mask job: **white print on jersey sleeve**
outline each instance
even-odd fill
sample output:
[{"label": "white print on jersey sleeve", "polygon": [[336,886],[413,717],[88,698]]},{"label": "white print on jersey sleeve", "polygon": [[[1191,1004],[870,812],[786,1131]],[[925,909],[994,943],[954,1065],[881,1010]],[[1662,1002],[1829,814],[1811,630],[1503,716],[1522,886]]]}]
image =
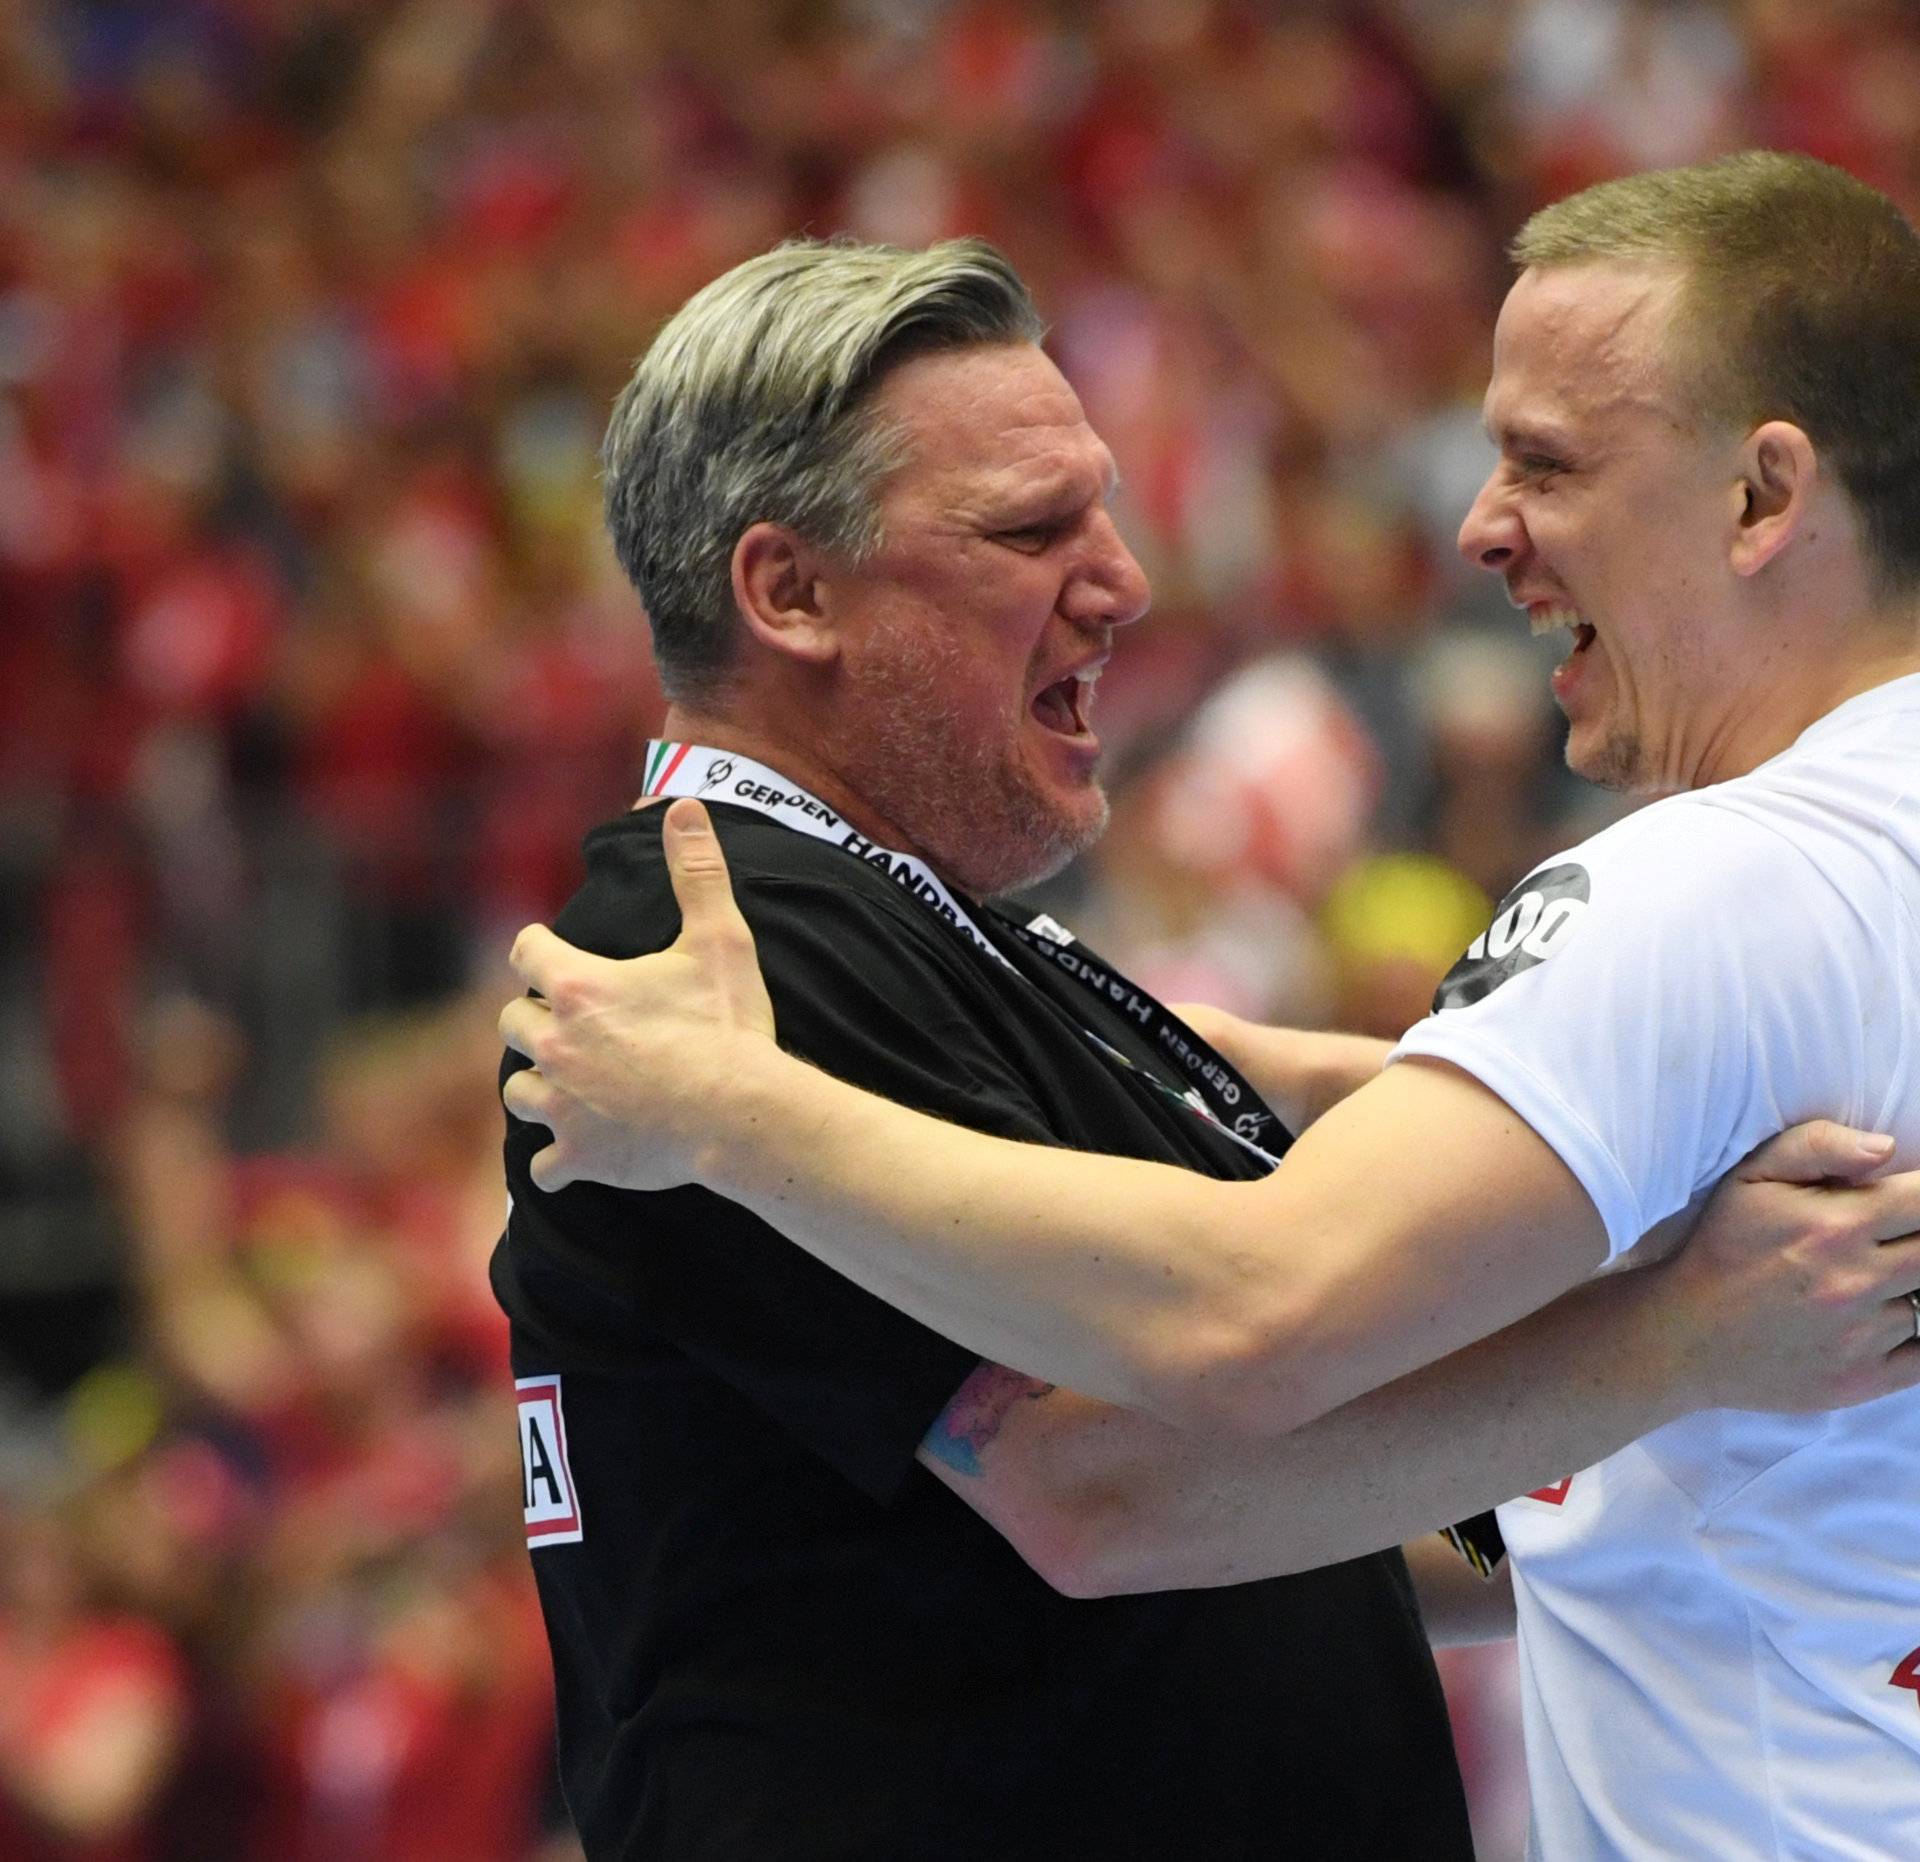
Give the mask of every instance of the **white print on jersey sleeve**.
[{"label": "white print on jersey sleeve", "polygon": [[530,1548],[582,1541],[583,1527],[577,1491],[570,1466],[559,1374],[516,1379],[526,1536]]},{"label": "white print on jersey sleeve", "polygon": [[1650,806],[1539,869],[1503,901],[1492,924],[1441,985],[1434,1014],[1413,1028],[1395,1052],[1444,1059],[1474,1076],[1512,1106],[1576,1173],[1604,1220],[1615,1257],[1665,1217],[1688,1205],[1755,1145],[1800,1118],[1821,1115],[1859,1123],[1874,1107],[1806,1103],[1810,1082],[1871,1079],[1862,1034],[1878,967],[1871,924],[1777,827],[1689,795]]}]

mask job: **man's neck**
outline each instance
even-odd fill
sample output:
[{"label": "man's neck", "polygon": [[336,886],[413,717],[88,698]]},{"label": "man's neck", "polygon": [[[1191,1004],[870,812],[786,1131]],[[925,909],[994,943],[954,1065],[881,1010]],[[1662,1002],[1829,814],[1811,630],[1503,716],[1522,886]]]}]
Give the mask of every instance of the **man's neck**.
[{"label": "man's neck", "polygon": [[818,751],[795,742],[792,734],[768,729],[744,718],[684,704],[670,705],[661,733],[674,742],[691,742],[743,756],[775,770],[839,814],[852,828],[878,845],[917,857],[956,890],[962,890],[936,857],[913,841],[881,812],[853,790]]},{"label": "man's neck", "polygon": [[1744,775],[1788,749],[1807,730],[1850,700],[1905,676],[1920,673],[1920,621],[1886,628],[1861,629],[1855,650],[1801,665],[1792,677],[1770,673],[1704,760],[1700,780],[1688,786],[1702,786]]}]

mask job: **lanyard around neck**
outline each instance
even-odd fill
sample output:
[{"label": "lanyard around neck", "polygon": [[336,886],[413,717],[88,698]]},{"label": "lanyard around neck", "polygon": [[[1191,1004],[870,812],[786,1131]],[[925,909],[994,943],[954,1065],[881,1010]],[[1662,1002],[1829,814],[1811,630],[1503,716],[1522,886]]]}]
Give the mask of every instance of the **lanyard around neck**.
[{"label": "lanyard around neck", "polygon": [[1246,1079],[1156,1000],[1108,965],[1089,957],[1070,931],[1043,912],[1023,925],[1009,916],[964,902],[922,859],[875,843],[790,778],[737,752],[678,742],[652,741],[647,748],[642,796],[649,799],[687,796],[747,808],[797,832],[831,843],[892,879],[899,888],[1027,988],[1036,988],[976,921],[975,913],[1057,967],[1072,983],[1134,1021],[1189,1083],[1184,1093],[1077,1021],[1083,1038],[1108,1059],[1172,1102],[1197,1115],[1273,1168],[1279,1159],[1261,1143],[1284,1130]]}]

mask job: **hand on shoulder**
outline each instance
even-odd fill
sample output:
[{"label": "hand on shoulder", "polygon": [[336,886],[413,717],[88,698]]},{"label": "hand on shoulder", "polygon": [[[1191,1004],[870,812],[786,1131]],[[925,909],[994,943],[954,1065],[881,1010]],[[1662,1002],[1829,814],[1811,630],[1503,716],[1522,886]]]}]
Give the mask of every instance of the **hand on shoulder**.
[{"label": "hand on shoulder", "polygon": [[502,1098],[513,1115],[551,1130],[554,1140],[532,1159],[535,1186],[550,1191],[584,1179],[632,1189],[661,1189],[701,1178],[703,1149],[732,1135],[731,1115],[744,1124],[755,1070],[778,1062],[772,1009],[756,959],[752,934],[733,897],[725,859],[703,806],[683,799],[669,809],[662,835],[668,869],[684,922],[674,945],[655,954],[616,962],[578,949],[542,925],[529,926],[516,938],[509,962],[534,993],[506,1004],[498,1022],[503,1041],[533,1064],[508,1078]]}]

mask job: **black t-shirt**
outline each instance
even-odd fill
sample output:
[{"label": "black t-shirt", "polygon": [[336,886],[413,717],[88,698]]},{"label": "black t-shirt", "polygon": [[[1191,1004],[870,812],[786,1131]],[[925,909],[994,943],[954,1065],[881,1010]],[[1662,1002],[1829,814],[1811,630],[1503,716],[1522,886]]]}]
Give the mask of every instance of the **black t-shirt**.
[{"label": "black t-shirt", "polygon": [[[1468,1857],[1472,1851],[1439,1688],[1397,1553],[1233,1588],[1075,1602],[1052,1591],[989,1526],[914,1461],[917,1446],[976,1360],[816,1262],[740,1208],[697,1188],[643,1196],[586,1184],[543,1195],[527,1174],[544,1132],[510,1119],[505,1158],[514,1208],[492,1272],[512,1324],[515,1377],[560,1380],[535,1455],[564,1440],[565,1468],[538,1467],[542,1503],[564,1488],[566,1519],[532,1554],[556,1665],[563,1781],[590,1856],[755,1862],[820,1859]],[[872,866],[751,812],[712,809],[767,977],[783,1045],[840,1076],[947,1119],[999,1134],[1182,1164],[1223,1178],[1259,1175],[1259,1160],[1087,1042],[1084,1027],[1171,1079],[1149,1032],[1007,934],[1012,976]],[[587,881],[557,922],[571,942],[617,957],[664,947],[679,926],[660,851],[660,809],[650,807],[589,835]]]}]

